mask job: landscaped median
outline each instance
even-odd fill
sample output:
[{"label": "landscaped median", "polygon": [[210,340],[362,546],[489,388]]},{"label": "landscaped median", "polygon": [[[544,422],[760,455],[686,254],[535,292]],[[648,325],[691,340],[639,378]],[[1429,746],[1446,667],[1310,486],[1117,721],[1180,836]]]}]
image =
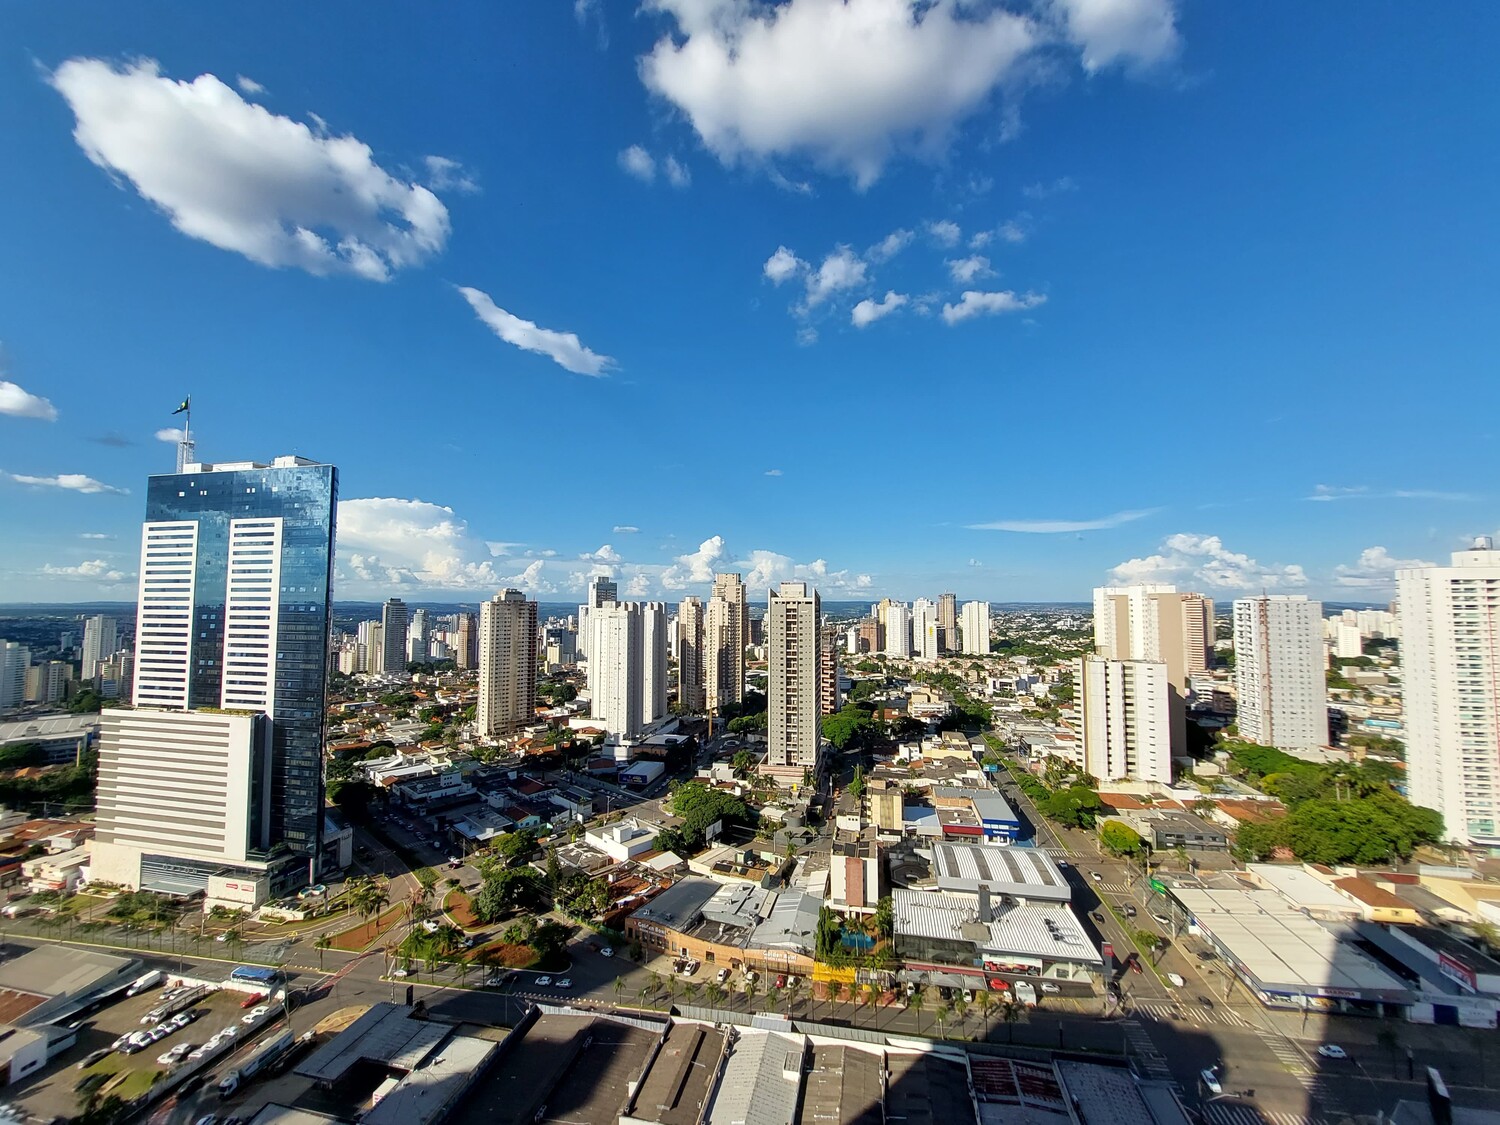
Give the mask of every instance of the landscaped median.
[{"label": "landscaped median", "polygon": [[486,926],[475,913],[471,896],[459,889],[452,889],[445,895],[442,905],[442,911],[453,923],[466,931],[482,929]]},{"label": "landscaped median", "polygon": [[403,914],[403,907],[395,906],[351,928],[330,936],[328,948],[349,952],[362,952],[377,942],[384,933],[397,924]]}]

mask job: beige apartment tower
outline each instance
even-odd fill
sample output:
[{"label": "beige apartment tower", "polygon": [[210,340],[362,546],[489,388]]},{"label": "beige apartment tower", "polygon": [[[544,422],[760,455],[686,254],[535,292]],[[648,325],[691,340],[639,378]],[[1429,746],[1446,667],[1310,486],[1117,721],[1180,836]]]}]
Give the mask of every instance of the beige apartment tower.
[{"label": "beige apartment tower", "polygon": [[706,709],[704,655],[705,626],[703,604],[697,596],[684,598],[678,608],[677,635],[678,667],[678,704],[683,710],[696,713]]},{"label": "beige apartment tower", "polygon": [[742,703],[744,694],[744,652],[749,640],[749,615],[746,589],[739,573],[722,573],[715,576],[713,591],[708,604],[705,622],[704,662],[707,706],[718,712],[728,705]]},{"label": "beige apartment tower", "polygon": [[820,740],[820,598],[803,582],[784,582],[769,594],[767,619],[768,767],[784,770],[817,768]]},{"label": "beige apartment tower", "polygon": [[522,591],[507,589],[481,605],[479,637],[479,695],[476,713],[478,732],[483,738],[514,734],[534,720],[537,676],[537,602],[527,600]]}]

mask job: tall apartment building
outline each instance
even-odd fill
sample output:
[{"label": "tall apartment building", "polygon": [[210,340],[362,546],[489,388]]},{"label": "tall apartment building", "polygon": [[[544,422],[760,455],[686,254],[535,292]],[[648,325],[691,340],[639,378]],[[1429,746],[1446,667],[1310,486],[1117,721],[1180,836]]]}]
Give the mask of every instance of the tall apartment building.
[{"label": "tall apartment building", "polygon": [[429,661],[430,657],[430,648],[431,636],[429,610],[419,608],[411,612],[407,643],[407,660],[412,663]]},{"label": "tall apartment building", "polygon": [[942,643],[944,652],[956,652],[958,648],[957,644],[958,632],[958,612],[956,595],[952,593],[942,593],[938,603],[938,623],[942,631]]},{"label": "tall apartment building", "polygon": [[817,768],[820,739],[820,598],[803,582],[784,582],[769,594],[767,619],[768,768]]},{"label": "tall apartment building", "polygon": [[85,619],[84,625],[80,672],[80,679],[86,682],[91,680],[96,676],[97,665],[118,650],[118,631],[116,618],[105,615],[95,615]]},{"label": "tall apartment building", "polygon": [[829,715],[838,711],[841,704],[839,693],[839,643],[840,631],[838,627],[824,625],[820,631],[819,668],[819,711],[821,715]]},{"label": "tall apartment building", "polygon": [[1446,838],[1486,848],[1500,847],[1500,556],[1483,537],[1469,550],[1452,553],[1450,565],[1405,569],[1397,572],[1409,796],[1413,803],[1442,813]]},{"label": "tall apartment building", "polygon": [[707,706],[718,712],[727,705],[742,703],[744,696],[744,651],[749,642],[750,622],[746,589],[739,573],[722,573],[716,575],[705,618],[705,638],[704,653]]},{"label": "tall apartment building", "polygon": [[592,611],[605,605],[618,602],[618,588],[615,579],[601,575],[596,575],[588,582],[587,601],[579,606],[578,619],[577,654],[582,659],[588,659],[591,655],[591,619]]},{"label": "tall apartment building", "polygon": [[25,701],[45,704],[59,702],[63,699],[71,672],[71,664],[63,661],[49,661],[32,667],[26,673]]},{"label": "tall apartment building", "polygon": [[337,470],[299,457],[279,457],[268,463],[187,464],[183,472],[150,477],[142,536],[133,708],[108,709],[101,716],[94,879],[184,895],[210,889],[213,879],[241,879],[257,885],[257,899],[294,889],[318,872],[324,829],[323,770]]},{"label": "tall apartment building", "polygon": [[480,607],[479,693],[476,714],[478,733],[484,737],[497,737],[514,733],[534,721],[537,678],[537,602],[529,601],[520,590],[506,589]]},{"label": "tall apartment building", "polygon": [[591,718],[618,741],[637,738],[648,724],[666,715],[667,640],[665,603],[608,602],[590,610],[593,651],[588,662],[588,679],[591,697]]},{"label": "tall apartment building", "polygon": [[465,612],[457,615],[455,661],[458,668],[465,669],[477,667],[479,656],[479,631],[475,615]]},{"label": "tall apartment building", "polygon": [[960,626],[962,637],[962,654],[967,655],[987,655],[991,652],[990,631],[990,607],[988,602],[972,601],[964,604],[962,608]]},{"label": "tall apartment building", "polygon": [[1313,749],[1328,744],[1325,666],[1322,642],[1322,605],[1302,595],[1262,595],[1233,602],[1235,665],[1239,734],[1247,740],[1285,750]]},{"label": "tall apartment building", "polygon": [[409,620],[408,607],[400,598],[390,598],[382,608],[382,626],[383,646],[382,669],[386,675],[398,675],[406,672],[408,652]]},{"label": "tall apartment building", "polygon": [[[911,604],[911,654],[917,659],[925,661],[935,661],[938,656],[935,644],[937,636],[937,604],[920,597]],[[932,633],[933,646],[929,652],[928,635],[929,626],[933,626]]]},{"label": "tall apartment building", "polygon": [[1172,780],[1172,748],[1168,666],[1161,662],[1088,656],[1075,663],[1076,703],[1081,718],[1084,770],[1102,781],[1133,780],[1170,784]]},{"label": "tall apartment building", "polygon": [[899,658],[909,658],[911,654],[911,612],[904,604],[892,603],[885,608],[885,645],[884,652],[889,656]]},{"label": "tall apartment building", "polygon": [[703,603],[697,596],[685,597],[679,604],[677,623],[678,687],[679,704],[682,709],[696,713],[706,709],[704,648],[705,644],[705,627]]},{"label": "tall apartment building", "polygon": [[884,629],[880,622],[872,617],[861,621],[858,627],[859,641],[859,651],[866,653],[877,653],[883,651],[884,645]]},{"label": "tall apartment building", "polygon": [[18,642],[0,640],[0,711],[18,708],[26,698],[26,681],[31,659],[30,649]]},{"label": "tall apartment building", "polygon": [[385,670],[385,658],[386,652],[384,628],[380,622],[363,622],[361,627],[365,635],[364,670],[370,674],[383,674]]}]

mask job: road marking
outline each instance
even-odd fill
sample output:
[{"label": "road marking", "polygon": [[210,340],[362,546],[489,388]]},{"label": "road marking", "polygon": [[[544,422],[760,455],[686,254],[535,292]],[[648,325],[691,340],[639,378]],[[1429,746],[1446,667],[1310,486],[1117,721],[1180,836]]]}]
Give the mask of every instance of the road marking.
[{"label": "road marking", "polygon": [[1169,1079],[1173,1076],[1164,1056],[1162,1056],[1142,1024],[1133,1019],[1123,1021],[1121,1025],[1124,1030],[1131,1055],[1148,1078]]},{"label": "road marking", "polygon": [[1283,1125],[1325,1125],[1324,1119],[1315,1117],[1283,1112],[1263,1110],[1256,1106],[1233,1102],[1211,1101],[1204,1104],[1205,1115],[1213,1125]]}]

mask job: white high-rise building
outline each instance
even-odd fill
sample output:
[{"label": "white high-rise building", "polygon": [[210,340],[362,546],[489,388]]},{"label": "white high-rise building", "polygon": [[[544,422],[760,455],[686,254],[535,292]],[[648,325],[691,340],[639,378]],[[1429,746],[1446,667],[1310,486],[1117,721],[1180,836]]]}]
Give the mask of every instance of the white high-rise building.
[{"label": "white high-rise building", "polygon": [[936,619],[927,619],[919,635],[914,624],[914,654],[916,658],[925,662],[935,662],[941,657],[943,630]]},{"label": "white high-rise building", "polygon": [[1322,605],[1302,595],[1263,595],[1234,601],[1233,607],[1235,662],[1239,736],[1249,741],[1286,750],[1314,749],[1328,744],[1325,666],[1322,642]]},{"label": "white high-rise building", "polygon": [[[928,661],[935,661],[939,656],[936,643],[939,633],[938,626],[938,604],[924,598],[919,598],[913,602],[911,610],[911,623],[912,655],[919,660]],[[928,635],[930,626],[932,627],[930,645]]]},{"label": "white high-rise building", "polygon": [[609,602],[590,610],[593,650],[588,662],[592,720],[618,740],[638,738],[646,725],[666,715],[666,615],[664,603]]},{"label": "white high-rise building", "polygon": [[26,675],[26,701],[48,704],[59,702],[63,699],[72,667],[65,661],[50,661],[30,668]]},{"label": "white high-rise building", "polygon": [[768,755],[765,763],[770,767],[817,768],[820,739],[820,598],[803,582],[784,582],[769,594],[766,628],[768,672]]},{"label": "white high-rise building", "polygon": [[365,671],[370,674],[383,674],[385,670],[385,656],[386,652],[384,628],[380,622],[364,622],[361,627],[365,630],[366,641],[365,658]]},{"label": "white high-rise building", "polygon": [[398,675],[406,672],[407,662],[409,624],[408,607],[400,598],[390,598],[383,607],[382,615],[383,654],[382,669],[386,675]]},{"label": "white high-rise building", "polygon": [[911,654],[911,612],[905,604],[893,603],[885,608],[885,653],[889,656],[899,658],[909,658]]},{"label": "white high-rise building", "polygon": [[1077,707],[1082,720],[1083,763],[1085,771],[1102,781],[1133,780],[1170,784],[1172,779],[1172,753],[1167,666],[1160,662],[1111,659],[1089,655],[1075,664]]},{"label": "white high-rise building", "polygon": [[480,606],[480,633],[479,688],[475,722],[482,738],[513,734],[534,721],[537,675],[537,602],[528,600],[520,590],[506,589]]},{"label": "white high-rise building", "polygon": [[705,638],[703,605],[699,597],[691,596],[683,599],[679,606],[677,620],[677,633],[679,704],[685,710],[696,713],[705,710],[705,669],[704,652]]},{"label": "white high-rise building", "polygon": [[1356,625],[1340,622],[1336,627],[1333,646],[1335,656],[1344,659],[1353,659],[1363,655],[1362,639],[1360,631]]},{"label": "white high-rise building", "polygon": [[80,673],[80,679],[84,681],[92,680],[96,674],[97,665],[118,650],[118,632],[116,618],[104,615],[95,615],[86,619],[84,625]]},{"label": "white high-rise building", "polygon": [[428,610],[419,608],[412,612],[410,622],[407,644],[407,660],[412,663],[427,662],[430,658],[431,633]]},{"label": "white high-rise building", "polygon": [[17,642],[0,640],[0,711],[19,707],[26,697],[26,680],[31,658],[30,649]]},{"label": "white high-rise building", "polygon": [[1453,553],[1450,565],[1405,569],[1397,572],[1409,797],[1414,804],[1438,811],[1443,817],[1446,838],[1486,848],[1500,847],[1500,555],[1484,537],[1472,549]]},{"label": "white high-rise building", "polygon": [[957,652],[959,647],[958,642],[958,612],[956,595],[952,593],[944,593],[940,595],[938,606],[938,623],[942,632],[942,646],[944,652]]},{"label": "white high-rise building", "polygon": [[747,592],[739,573],[722,573],[716,575],[705,618],[704,662],[707,706],[717,712],[727,705],[742,703],[744,696],[744,652],[750,638]]},{"label": "white high-rise building", "polygon": [[[990,639],[990,604],[981,600],[964,603],[961,610],[960,628],[962,639],[962,654],[967,655],[987,655],[991,652]],[[955,647],[950,643],[950,648]]]},{"label": "white high-rise building", "polygon": [[616,581],[610,577],[602,575],[595,575],[588,582],[587,601],[579,606],[576,650],[579,659],[587,659],[591,654],[591,629],[590,622],[592,611],[607,604],[615,603],[618,599],[618,589]]}]

